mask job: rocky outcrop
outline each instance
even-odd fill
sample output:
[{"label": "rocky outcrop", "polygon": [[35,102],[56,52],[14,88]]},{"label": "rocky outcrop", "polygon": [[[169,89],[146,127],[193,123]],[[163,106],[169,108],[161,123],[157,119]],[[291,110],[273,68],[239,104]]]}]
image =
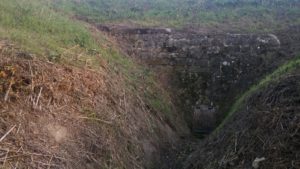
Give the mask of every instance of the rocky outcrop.
[{"label": "rocky outcrop", "polygon": [[[155,29],[143,28],[138,29],[125,27],[116,27],[98,26],[99,29],[108,32],[117,37],[123,49],[131,56],[143,61],[152,67],[172,67],[173,71],[176,75],[176,84],[172,83],[169,84],[177,88],[186,119],[194,130],[206,128],[213,128],[214,124],[209,124],[212,126],[203,126],[197,122],[204,120],[200,118],[208,118],[208,121],[220,121],[229,108],[235,98],[266,74],[288,59],[293,57],[293,52],[287,51],[287,47],[291,44],[286,41],[282,42],[280,37],[278,37],[274,34],[234,34],[230,33],[218,34],[204,34],[188,31],[182,31],[160,28]],[[209,113],[216,114],[203,117],[200,115]]]}]

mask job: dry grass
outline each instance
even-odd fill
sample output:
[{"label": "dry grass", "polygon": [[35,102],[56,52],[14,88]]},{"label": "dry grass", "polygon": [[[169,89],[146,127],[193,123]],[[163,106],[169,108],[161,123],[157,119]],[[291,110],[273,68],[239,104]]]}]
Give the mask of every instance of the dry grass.
[{"label": "dry grass", "polygon": [[259,163],[259,169],[273,169],[300,168],[300,162],[299,157],[300,153],[299,149],[300,137],[300,112],[299,114],[300,107],[299,103],[300,99],[300,77],[299,68],[292,72],[282,75],[278,81],[274,81],[270,83],[265,87],[258,90],[253,93],[245,100],[245,104],[235,113],[230,118],[218,132],[211,136],[201,144],[196,152],[194,152],[186,162],[185,169],[206,168],[220,168],[229,169],[234,168],[238,169],[253,168],[254,162],[256,158],[265,159]]},{"label": "dry grass", "polygon": [[21,52],[8,42],[1,42],[0,47],[0,101],[0,134],[1,138],[0,151],[0,163],[3,168],[76,168],[80,169],[87,168],[142,168],[146,165],[154,165],[146,161],[159,160],[159,152],[158,147],[163,144],[170,145],[176,140],[177,134],[163,121],[163,117],[158,113],[153,114],[148,104],[144,101],[142,88],[136,91],[128,90],[123,74],[113,74],[109,73],[107,62],[103,61],[100,69],[96,71],[86,68],[79,68],[40,61],[24,52]]}]

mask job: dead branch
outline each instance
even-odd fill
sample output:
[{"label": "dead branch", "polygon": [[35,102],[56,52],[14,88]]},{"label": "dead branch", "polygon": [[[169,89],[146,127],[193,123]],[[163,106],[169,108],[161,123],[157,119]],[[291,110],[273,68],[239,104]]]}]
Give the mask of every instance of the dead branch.
[{"label": "dead branch", "polygon": [[43,87],[41,87],[38,95],[37,98],[36,102],[34,103],[34,107],[37,107],[38,105],[41,94],[41,93],[43,89]]},{"label": "dead branch", "polygon": [[10,81],[10,83],[4,98],[5,103],[8,99],[9,95],[14,79],[12,78],[14,77],[12,77]]},{"label": "dead branch", "polygon": [[8,135],[11,133],[16,126],[15,124],[9,131],[0,138],[0,142],[2,142],[7,136]]}]

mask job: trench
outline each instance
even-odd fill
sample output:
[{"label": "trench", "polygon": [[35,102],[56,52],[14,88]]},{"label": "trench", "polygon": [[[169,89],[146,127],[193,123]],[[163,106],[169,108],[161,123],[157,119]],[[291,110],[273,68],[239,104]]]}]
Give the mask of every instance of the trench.
[{"label": "trench", "polygon": [[104,31],[117,38],[120,43],[121,48],[131,57],[136,59],[156,72],[161,83],[168,88],[170,92],[177,93],[173,96],[177,98],[179,107],[184,112],[184,116],[190,128],[196,133],[209,133],[222,121],[235,99],[242,93],[266,74],[272,71],[287,60],[293,57],[289,52],[290,43],[286,40],[275,34],[224,33],[202,33],[186,30],[174,30],[167,28],[136,28],[117,26],[113,26],[97,25],[99,30]]},{"label": "trench", "polygon": [[[267,74],[273,71],[278,67],[295,56],[294,51],[299,51],[299,36],[286,38],[284,31],[280,32],[262,34],[244,33],[212,33],[214,32],[205,33],[188,30],[175,30],[167,28],[135,28],[123,26],[117,26],[97,25],[98,29],[116,38],[122,50],[126,52],[128,56],[135,58],[140,63],[145,65],[156,73],[157,77],[164,87],[172,94],[178,109],[182,114],[195,139],[186,139],[183,146],[185,150],[177,150],[180,152],[184,151],[183,156],[187,156],[191,151],[186,151],[187,145],[197,144],[199,138],[204,138],[212,132],[223,121],[236,99],[250,87]],[[161,165],[160,168],[177,168],[181,165],[169,159],[176,158],[169,155],[173,153],[167,150],[163,150],[168,158],[164,159],[165,163],[176,163],[171,166],[167,164]]]}]

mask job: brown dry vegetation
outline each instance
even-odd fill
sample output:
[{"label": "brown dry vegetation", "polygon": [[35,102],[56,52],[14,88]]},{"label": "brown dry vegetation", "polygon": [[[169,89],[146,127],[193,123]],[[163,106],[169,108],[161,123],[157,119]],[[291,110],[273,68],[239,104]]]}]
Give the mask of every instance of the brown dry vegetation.
[{"label": "brown dry vegetation", "polygon": [[255,158],[265,158],[259,163],[259,169],[296,169],[300,168],[300,105],[300,76],[298,67],[294,72],[286,74],[277,81],[270,84],[264,88],[256,92],[247,99],[244,106],[239,109],[224,125],[218,132],[212,135],[199,146],[196,152],[193,153],[186,162],[185,168],[190,169],[211,169],[215,168],[230,169],[249,169],[253,167]]},{"label": "brown dry vegetation", "polygon": [[0,47],[0,119],[1,123],[0,130],[0,163],[5,168],[76,168],[80,169],[87,168],[144,168],[144,166],[152,167],[161,159],[159,150],[164,146],[170,147],[175,144],[179,133],[184,130],[176,126],[175,122],[169,120],[171,127],[164,122],[168,120],[162,113],[155,110],[144,100],[143,93],[146,87],[141,84],[134,89],[126,87],[126,80],[124,75],[111,72],[105,60],[97,71],[85,68],[81,68],[41,61],[23,52],[18,51],[14,46],[7,42],[2,41]]}]

